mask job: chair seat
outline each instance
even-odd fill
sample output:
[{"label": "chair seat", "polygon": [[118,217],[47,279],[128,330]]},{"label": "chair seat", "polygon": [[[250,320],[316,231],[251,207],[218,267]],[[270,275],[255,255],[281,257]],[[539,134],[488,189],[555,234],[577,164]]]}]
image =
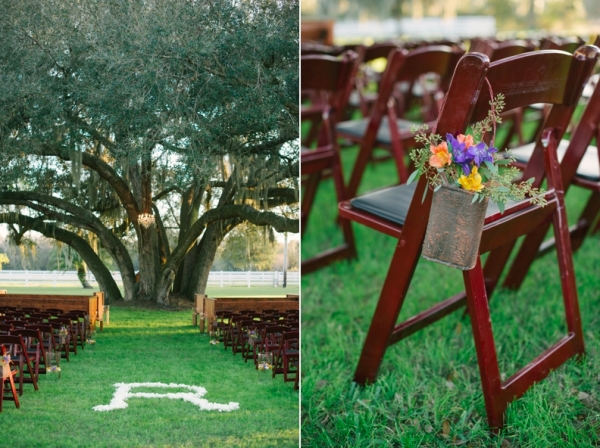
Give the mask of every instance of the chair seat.
[{"label": "chair seat", "polygon": [[[350,201],[353,207],[385,219],[400,225],[404,224],[417,184],[415,181],[409,185],[404,184],[370,192],[362,196],[355,198]],[[486,218],[498,213],[499,209],[497,205],[490,201],[486,211]],[[517,202],[509,201],[506,205],[506,210]]]},{"label": "chair seat", "polygon": [[[600,167],[598,155],[598,150],[596,146],[588,146],[586,151],[577,170],[577,176],[592,181],[600,181]],[[527,163],[534,149],[535,143],[531,143],[512,150],[512,152],[518,162]],[[569,143],[569,140],[561,140],[557,152],[559,161],[562,161]]]},{"label": "chair seat", "polygon": [[[346,121],[336,124],[336,131],[345,136],[360,138],[364,136],[369,122],[368,118],[363,119]],[[391,146],[392,143],[390,130],[387,117],[383,117],[377,135],[377,144],[387,146]],[[413,125],[417,125],[421,124],[407,120],[399,119],[397,121],[399,130],[401,134],[410,134],[410,127]]]}]

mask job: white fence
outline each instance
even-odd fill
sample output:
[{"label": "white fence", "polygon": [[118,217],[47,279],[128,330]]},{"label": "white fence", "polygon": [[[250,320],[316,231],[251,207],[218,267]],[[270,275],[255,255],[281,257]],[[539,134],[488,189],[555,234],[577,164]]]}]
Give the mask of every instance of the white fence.
[{"label": "white fence", "polygon": [[375,41],[403,37],[414,39],[429,39],[442,38],[453,39],[475,37],[495,36],[496,30],[496,19],[492,16],[459,16],[452,19],[446,19],[439,17],[426,17],[419,19],[408,18],[398,19],[355,21],[339,21],[334,24],[333,36],[337,39],[358,39],[371,38]]},{"label": "white fence", "polygon": [[[0,275],[0,286],[33,286],[37,285],[48,286],[80,286],[76,271],[38,271],[16,270],[1,270]],[[243,286],[247,287],[262,286],[273,286],[278,287],[283,285],[283,271],[267,271],[263,272],[255,271],[211,271],[209,275],[208,286],[226,287],[233,286]],[[295,271],[287,271],[287,285],[299,285],[299,273]],[[87,279],[90,284],[97,285],[96,279],[88,270]],[[118,284],[122,283],[120,272],[110,272]]]}]

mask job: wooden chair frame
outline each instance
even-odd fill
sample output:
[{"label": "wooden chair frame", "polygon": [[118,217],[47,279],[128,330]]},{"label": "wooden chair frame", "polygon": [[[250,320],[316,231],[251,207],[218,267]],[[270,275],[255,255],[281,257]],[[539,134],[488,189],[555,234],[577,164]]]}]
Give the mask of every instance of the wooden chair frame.
[{"label": "wooden chair frame", "polygon": [[[18,370],[13,370],[11,366],[9,375],[7,379],[0,375],[2,383],[0,389],[0,412],[2,412],[3,405],[4,399],[14,401],[17,409],[20,408],[19,397],[15,383],[14,378]],[[0,352],[3,356],[8,352],[4,346],[5,345],[0,345]],[[7,392],[11,393],[10,397],[6,397],[5,394]]]},{"label": "wooden chair frame", "polygon": [[[464,55],[457,67],[439,119],[436,132],[442,135],[464,133],[468,124],[482,119],[488,113],[490,96],[485,81],[486,77],[495,93],[504,93],[507,110],[538,102],[555,104],[546,121],[543,139],[539,141],[525,173],[527,179],[532,173],[537,179],[548,173],[547,207],[542,208],[524,201],[508,207],[503,215],[497,212],[486,217],[479,254],[490,252],[484,269],[479,259],[474,269],[463,272],[464,291],[397,325],[397,320],[419,258],[431,204],[431,193],[421,202],[427,183],[423,177],[418,182],[403,225],[353,207],[350,202],[340,203],[340,215],[399,239],[355,373],[355,381],[360,384],[374,383],[387,347],[467,304],[471,319],[489,426],[500,429],[504,422],[504,411],[510,402],[521,395],[534,383],[544,378],[567,359],[584,352],[584,346],[565,210],[561,176],[555,148],[568,125],[584,85],[600,55],[596,47],[587,46],[580,49],[573,56],[559,51],[528,53],[491,64],[486,56],[476,53]],[[504,382],[501,382],[491,324],[488,302],[516,239],[533,231],[546,220],[553,220],[568,332],[566,336]],[[516,88],[525,79],[537,88]],[[545,70],[536,72],[542,65]]]},{"label": "wooden chair frame", "polygon": [[[12,335],[0,335],[0,345],[7,345],[11,346],[10,354],[14,365],[18,367],[17,371],[18,377],[14,379],[18,381],[19,385],[17,389],[19,395],[23,394],[24,389],[23,385],[27,382],[32,384],[35,391],[39,391],[37,377],[32,363],[33,357],[29,355],[26,345],[23,339],[20,335],[10,334]],[[30,375],[26,380],[25,374]]]},{"label": "wooden chair frame", "polygon": [[[462,49],[445,46],[431,46],[414,50],[410,52],[402,49],[395,50],[389,55],[387,65],[383,75],[377,99],[372,108],[365,131],[362,135],[358,135],[347,127],[354,121],[339,123],[336,127],[336,133],[339,138],[347,138],[360,145],[359,153],[354,165],[347,188],[347,193],[349,198],[355,197],[367,165],[372,158],[374,149],[379,148],[388,149],[392,153],[398,173],[400,182],[405,182],[408,177],[408,168],[404,160],[406,154],[405,149],[414,144],[414,136],[408,129],[402,130],[398,128],[398,118],[394,93],[396,83],[403,82],[411,83],[417,80],[420,76],[431,73],[438,74],[441,78],[441,87],[444,91],[459,58],[465,53]],[[383,122],[386,116],[391,138],[391,146],[377,139]]]},{"label": "wooden chair frame", "polygon": [[[303,118],[318,116],[323,121],[318,139],[317,148],[302,150],[301,157],[302,175],[306,177],[301,203],[301,228],[302,236],[306,233],[310,214],[318,187],[325,171],[331,170],[334,185],[338,202],[347,198],[338,145],[335,138],[334,125],[346,102],[358,64],[358,55],[353,52],[348,52],[340,59],[324,56],[307,56],[302,58],[302,87],[316,91],[323,96],[322,101],[303,111]],[[336,247],[331,248],[303,261],[301,266],[303,274],[309,273],[338,260],[356,257],[356,252],[353,232],[349,221],[338,219],[345,242]]]},{"label": "wooden chair frame", "polygon": [[[571,186],[574,185],[591,190],[592,194],[576,222],[569,230],[573,252],[577,251],[581,246],[587,235],[599,229],[600,223],[600,182],[578,175],[577,171],[587,150],[593,138],[596,137],[597,146],[600,145],[600,85],[597,85],[593,92],[575,130],[572,135],[561,164],[562,183],[566,194]],[[526,236],[504,281],[503,286],[510,289],[519,289],[523,282],[530,267],[535,259],[552,251],[556,245],[556,240],[552,238],[545,241],[550,223],[539,227],[536,231]],[[597,158],[600,165],[600,151]],[[516,164],[523,169],[524,164]]]}]

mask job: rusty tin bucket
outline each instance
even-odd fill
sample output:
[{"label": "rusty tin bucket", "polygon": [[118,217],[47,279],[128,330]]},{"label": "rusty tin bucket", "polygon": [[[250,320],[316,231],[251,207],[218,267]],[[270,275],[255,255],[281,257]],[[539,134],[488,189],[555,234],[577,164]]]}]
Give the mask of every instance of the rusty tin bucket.
[{"label": "rusty tin bucket", "polygon": [[476,264],[485,216],[488,203],[488,197],[480,202],[471,203],[474,195],[465,190],[443,185],[438,191],[434,192],[429,219],[422,251],[422,255],[425,259],[463,270],[472,269]]}]

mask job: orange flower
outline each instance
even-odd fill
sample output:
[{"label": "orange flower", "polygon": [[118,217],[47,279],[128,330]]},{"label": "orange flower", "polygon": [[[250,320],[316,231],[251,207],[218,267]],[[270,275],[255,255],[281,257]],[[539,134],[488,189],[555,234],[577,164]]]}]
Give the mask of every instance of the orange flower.
[{"label": "orange flower", "polygon": [[472,135],[467,135],[459,134],[457,137],[457,141],[460,143],[465,143],[465,150],[474,144],[473,137]]},{"label": "orange flower", "polygon": [[479,192],[485,187],[482,183],[482,178],[480,174],[477,173],[478,169],[475,165],[472,169],[471,173],[468,177],[463,175],[458,179],[458,183],[467,191]]},{"label": "orange flower", "polygon": [[441,168],[451,163],[452,155],[448,150],[447,143],[443,142],[439,145],[430,147],[431,153],[433,154],[430,158],[429,163],[432,167]]}]

